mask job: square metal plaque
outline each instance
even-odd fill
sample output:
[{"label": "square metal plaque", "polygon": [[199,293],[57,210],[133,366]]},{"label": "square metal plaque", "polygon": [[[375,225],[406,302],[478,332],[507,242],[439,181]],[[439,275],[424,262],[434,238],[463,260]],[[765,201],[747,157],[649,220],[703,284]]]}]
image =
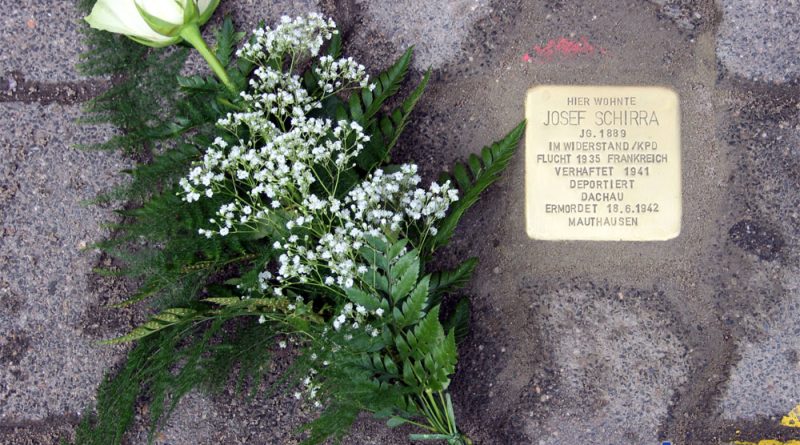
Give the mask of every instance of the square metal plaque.
[{"label": "square metal plaque", "polygon": [[655,241],[672,239],[680,234],[682,209],[680,127],[678,95],[670,89],[659,87],[599,86],[557,86],[545,85],[528,90],[525,107],[527,120],[526,141],[526,228],[530,238],[545,240],[609,240]]}]

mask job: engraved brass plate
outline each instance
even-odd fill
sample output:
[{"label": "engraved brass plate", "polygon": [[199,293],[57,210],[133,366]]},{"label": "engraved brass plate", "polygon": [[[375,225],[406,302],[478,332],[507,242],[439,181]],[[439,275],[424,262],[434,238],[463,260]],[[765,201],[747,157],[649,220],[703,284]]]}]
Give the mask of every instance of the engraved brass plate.
[{"label": "engraved brass plate", "polygon": [[680,130],[679,104],[677,94],[671,90],[660,87],[594,86],[547,86],[534,87],[528,91],[525,105],[527,122],[526,144],[526,229],[531,238],[543,240],[609,240],[655,241],[673,239],[680,233],[682,208]]}]

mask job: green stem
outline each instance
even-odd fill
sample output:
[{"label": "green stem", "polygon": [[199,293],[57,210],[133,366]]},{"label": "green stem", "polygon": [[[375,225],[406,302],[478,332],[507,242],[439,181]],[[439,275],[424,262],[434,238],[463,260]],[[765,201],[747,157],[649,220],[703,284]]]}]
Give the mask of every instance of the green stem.
[{"label": "green stem", "polygon": [[446,441],[451,445],[472,445],[473,443],[467,436],[459,432],[455,420],[448,394],[438,391],[434,394],[432,390],[425,390],[417,395],[415,403],[428,424],[425,428],[432,432],[432,434],[413,434],[409,436],[413,440],[433,440]]},{"label": "green stem", "polygon": [[203,57],[217,76],[222,82],[232,93],[237,94],[238,91],[231,80],[222,64],[208,47],[201,35],[199,28],[196,24],[191,24],[186,26],[181,30],[180,35],[183,39],[194,47]]}]

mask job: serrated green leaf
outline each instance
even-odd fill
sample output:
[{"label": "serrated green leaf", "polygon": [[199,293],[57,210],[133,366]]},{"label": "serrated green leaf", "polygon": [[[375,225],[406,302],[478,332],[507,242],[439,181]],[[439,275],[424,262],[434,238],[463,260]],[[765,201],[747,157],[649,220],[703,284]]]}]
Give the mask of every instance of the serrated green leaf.
[{"label": "serrated green leaf", "polygon": [[391,294],[393,299],[396,304],[406,296],[416,286],[418,277],[420,264],[417,251],[413,250],[402,257],[392,266],[389,275],[392,285]]},{"label": "serrated green leaf", "polygon": [[361,96],[363,104],[367,106],[368,108],[372,103],[374,98],[372,92],[368,89],[366,89],[362,91]]},{"label": "serrated green leaf", "polygon": [[333,35],[328,45],[327,54],[333,58],[337,59],[341,56],[342,50],[342,39],[341,32]]},{"label": "serrated green leaf", "polygon": [[390,261],[397,257],[401,253],[402,253],[404,248],[408,245],[408,239],[402,239],[395,243],[389,248],[386,256]]},{"label": "serrated green leaf", "polygon": [[363,124],[367,124],[380,109],[381,105],[398,91],[402,82],[406,75],[413,53],[413,47],[409,47],[406,51],[390,68],[378,76],[378,80],[375,84],[375,89],[372,91],[373,99],[370,105],[365,108],[362,116]]},{"label": "serrated green leaf", "polygon": [[415,326],[413,332],[417,340],[417,346],[412,352],[413,357],[420,359],[426,354],[433,350],[437,343],[444,339],[444,331],[439,319],[439,306],[435,306],[431,311],[427,313],[420,323]]},{"label": "serrated green leaf", "polygon": [[403,361],[402,373],[402,377],[405,384],[413,388],[418,386],[418,382],[414,374],[414,369],[412,363],[407,356]]},{"label": "serrated green leaf", "polygon": [[400,319],[396,320],[397,325],[401,329],[416,323],[423,317],[424,313],[423,311],[426,306],[428,294],[428,288],[430,276],[425,276],[417,285],[411,293],[409,297],[402,302],[402,314]]},{"label": "serrated green leaf", "polygon": [[469,300],[468,298],[462,298],[456,305],[453,312],[448,320],[443,324],[443,328],[447,331],[453,330],[455,335],[456,342],[460,343],[468,336],[470,329],[470,314],[471,310]]},{"label": "serrated green leaf", "polygon": [[394,428],[402,425],[408,423],[408,420],[400,417],[395,416],[388,419],[386,423],[389,428]]},{"label": "serrated green leaf", "polygon": [[468,160],[468,164],[470,168],[473,177],[477,177],[482,170],[482,166],[480,158],[473,153],[469,156]]},{"label": "serrated green leaf", "polygon": [[396,364],[389,355],[384,355],[383,357],[384,367],[386,371],[392,374],[398,374],[399,370]]},{"label": "serrated green leaf", "polygon": [[226,15],[224,19],[221,27],[216,34],[216,55],[219,61],[226,67],[230,65],[234,48],[238,42],[242,39],[243,35],[242,33],[237,33],[234,27],[231,17]]},{"label": "serrated green leaf", "polygon": [[449,293],[453,292],[465,286],[471,278],[478,261],[478,257],[472,257],[463,262],[455,270],[442,271],[432,274],[430,282],[430,289],[429,308],[440,303],[443,295]]},{"label": "serrated green leaf", "polygon": [[218,305],[225,306],[237,305],[241,303],[242,299],[238,297],[214,297],[210,298],[205,298],[203,301],[216,304]]},{"label": "serrated green leaf", "polygon": [[458,187],[463,190],[468,189],[471,184],[471,180],[468,174],[464,165],[459,163],[455,165],[453,171],[453,175],[457,182]]},{"label": "serrated green leaf", "polygon": [[401,358],[405,358],[410,357],[411,349],[406,341],[402,335],[396,335],[394,339],[395,346],[400,354]]},{"label": "serrated green leaf", "polygon": [[499,178],[519,146],[519,142],[525,128],[525,122],[523,121],[502,139],[483,150],[483,165],[478,175],[471,180],[470,179],[463,164],[456,164],[453,170],[455,180],[461,191],[460,199],[452,205],[448,214],[438,225],[438,233],[427,242],[425,246],[419,248],[426,258],[432,252],[445,245],[451,238],[459,221],[463,215],[478,199],[483,192]]},{"label": "serrated green leaf", "polygon": [[375,123],[367,126],[368,132],[372,134],[371,139],[356,159],[356,163],[365,171],[371,171],[377,165],[387,160],[390,152],[397,142],[404,129],[415,106],[421,97],[430,79],[430,71],[428,71],[417,86],[401,105],[387,116],[380,116]]},{"label": "serrated green leaf", "polygon": [[174,325],[188,322],[199,318],[200,313],[196,310],[185,308],[169,308],[153,316],[150,320],[134,329],[129,333],[123,336],[117,338],[104,341],[101,343],[108,344],[117,344],[139,340]]},{"label": "serrated green leaf", "polygon": [[349,103],[349,109],[351,118],[356,121],[361,122],[364,114],[364,111],[361,104],[359,96],[356,94],[352,94]]},{"label": "serrated green leaf", "polygon": [[417,346],[417,341],[416,337],[413,332],[406,332],[405,334],[405,338],[409,346],[412,350]]},{"label": "serrated green leaf", "polygon": [[380,307],[380,300],[376,296],[369,293],[363,291],[355,287],[347,288],[345,292],[349,300],[358,305],[360,305],[370,311],[374,311]]}]

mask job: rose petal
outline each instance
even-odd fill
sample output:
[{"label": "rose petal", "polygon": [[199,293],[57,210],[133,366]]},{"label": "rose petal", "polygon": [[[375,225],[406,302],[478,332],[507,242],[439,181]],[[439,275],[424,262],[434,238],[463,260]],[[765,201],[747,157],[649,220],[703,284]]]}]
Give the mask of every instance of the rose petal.
[{"label": "rose petal", "polygon": [[213,0],[198,0],[197,2],[199,13],[202,14],[206,11],[211,4]]},{"label": "rose petal", "polygon": [[183,11],[184,0],[136,0],[140,7],[149,14],[159,19],[176,25],[180,25],[184,22]]},{"label": "rose petal", "polygon": [[85,19],[92,28],[127,35],[129,35],[157,42],[163,42],[169,40],[169,38],[161,35],[152,30],[140,15],[138,11],[134,0],[98,0],[91,12]]}]

